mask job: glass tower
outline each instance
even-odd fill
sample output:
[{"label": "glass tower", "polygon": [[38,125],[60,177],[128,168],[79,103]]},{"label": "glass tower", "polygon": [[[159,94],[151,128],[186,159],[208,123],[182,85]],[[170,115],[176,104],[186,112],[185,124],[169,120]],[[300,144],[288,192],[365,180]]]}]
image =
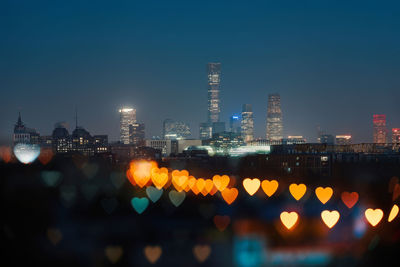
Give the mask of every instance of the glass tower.
[{"label": "glass tower", "polygon": [[219,63],[208,63],[207,67],[208,77],[208,123],[219,122],[220,104],[219,96],[220,88],[220,84],[221,64]]},{"label": "glass tower", "polygon": [[269,94],[268,97],[267,123],[266,130],[266,139],[274,141],[283,139],[283,124],[281,108],[281,99],[279,94]]},{"label": "glass tower", "polygon": [[244,104],[242,108],[241,133],[241,135],[243,139],[246,143],[253,140],[254,138],[254,124],[253,113],[251,104]]},{"label": "glass tower", "polygon": [[120,141],[124,144],[130,144],[130,132],[129,127],[135,123],[136,123],[136,109],[132,108],[124,108],[126,107],[119,109],[120,117]]}]

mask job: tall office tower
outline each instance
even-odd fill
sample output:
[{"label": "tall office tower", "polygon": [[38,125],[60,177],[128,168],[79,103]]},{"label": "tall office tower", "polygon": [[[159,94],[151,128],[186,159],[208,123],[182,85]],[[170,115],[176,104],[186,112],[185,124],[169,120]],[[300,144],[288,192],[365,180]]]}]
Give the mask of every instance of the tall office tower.
[{"label": "tall office tower", "polygon": [[136,124],[136,110],[137,109],[124,107],[119,110],[120,116],[120,141],[124,144],[128,144],[130,143],[129,132],[129,126],[134,124],[135,122]]},{"label": "tall office tower", "polygon": [[392,143],[395,144],[399,144],[400,142],[400,128],[392,128]]},{"label": "tall office tower", "polygon": [[240,134],[241,130],[241,123],[240,116],[235,114],[230,117],[230,130],[228,131],[235,133]]},{"label": "tall office tower", "polygon": [[246,143],[253,140],[254,138],[254,124],[253,113],[251,104],[244,104],[242,107],[242,112],[241,131],[241,135],[243,139]]},{"label": "tall office tower", "polygon": [[144,146],[145,142],[145,127],[144,123],[134,123],[130,125],[129,126],[130,144],[132,144],[136,146]]},{"label": "tall office tower", "polygon": [[383,144],[387,142],[387,138],[386,119],[386,115],[380,114],[382,115],[376,114],[374,114],[373,117],[373,142],[376,143]]},{"label": "tall office tower", "polygon": [[273,141],[275,140],[279,140],[283,139],[283,125],[281,107],[281,99],[279,94],[269,94],[268,97],[267,123],[266,130],[266,139]]},{"label": "tall office tower", "polygon": [[177,140],[184,139],[190,136],[191,132],[190,128],[188,124],[183,122],[177,121],[170,119],[166,119],[163,123],[163,138],[166,139]]},{"label": "tall office tower", "polygon": [[221,64],[219,63],[208,63],[207,67],[208,75],[208,123],[219,122],[220,104],[219,96],[220,88],[220,84]]}]

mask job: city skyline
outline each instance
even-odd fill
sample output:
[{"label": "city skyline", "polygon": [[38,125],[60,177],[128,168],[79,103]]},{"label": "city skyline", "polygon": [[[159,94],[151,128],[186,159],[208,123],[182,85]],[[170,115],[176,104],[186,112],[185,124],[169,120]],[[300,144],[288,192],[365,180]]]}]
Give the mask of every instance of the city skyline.
[{"label": "city skyline", "polygon": [[99,0],[97,5],[70,3],[70,8],[58,8],[57,4],[29,4],[29,8],[23,9],[11,2],[3,5],[1,21],[6,26],[1,29],[2,72],[1,85],[4,95],[0,104],[0,141],[9,143],[16,115],[20,109],[26,123],[43,134],[51,133],[54,123],[65,120],[74,125],[74,107],[79,106],[81,124],[92,132],[109,134],[110,140],[119,140],[118,108],[123,104],[135,106],[139,121],[146,123],[146,131],[150,136],[161,133],[163,120],[167,118],[191,122],[192,131],[196,137],[198,123],[206,121],[207,100],[205,66],[209,62],[221,62],[222,68],[220,120],[227,122],[231,114],[239,113],[242,103],[253,104],[255,137],[263,137],[265,133],[266,95],[275,92],[280,92],[284,114],[284,135],[303,135],[309,140],[316,140],[316,128],[318,124],[329,133],[336,134],[350,133],[356,143],[371,142],[371,115],[386,114],[388,130],[400,126],[400,108],[396,101],[400,96],[400,82],[396,63],[400,61],[398,28],[399,16],[392,15],[399,7],[399,3],[325,3],[315,1],[307,4],[294,1],[289,5],[278,3],[256,3],[252,5],[226,4],[210,2],[190,5],[171,2],[162,4],[155,11],[149,3],[122,3],[109,10],[109,6]]}]

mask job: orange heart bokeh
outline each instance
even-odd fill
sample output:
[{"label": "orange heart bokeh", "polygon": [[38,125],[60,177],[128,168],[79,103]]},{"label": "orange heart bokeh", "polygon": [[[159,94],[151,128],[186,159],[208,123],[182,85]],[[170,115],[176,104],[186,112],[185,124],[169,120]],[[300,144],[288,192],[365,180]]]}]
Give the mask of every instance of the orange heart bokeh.
[{"label": "orange heart bokeh", "polygon": [[162,253],[162,248],[159,246],[147,246],[144,248],[144,252],[145,256],[149,262],[153,264],[157,262],[160,257]]},{"label": "orange heart bokeh", "polygon": [[226,203],[230,205],[231,204],[234,202],[238,195],[238,190],[235,188],[230,188],[232,189],[226,188],[221,192],[221,194],[223,198],[226,202]]},{"label": "orange heart bokeh", "polygon": [[292,195],[297,201],[301,199],[304,195],[306,193],[306,189],[307,189],[305,184],[294,184],[294,183],[289,186],[289,190]]},{"label": "orange heart bokeh", "polygon": [[271,197],[276,191],[279,185],[279,183],[275,180],[270,180],[272,181],[267,180],[263,180],[261,184],[261,186],[263,190],[268,197]]},{"label": "orange heart bokeh", "polygon": [[161,168],[155,167],[151,169],[151,178],[152,182],[157,189],[160,189],[164,187],[168,181],[168,169],[164,167]]},{"label": "orange heart bokeh", "polygon": [[179,171],[177,170],[173,170],[171,174],[172,178],[172,182],[177,191],[180,192],[185,188],[188,182],[189,176],[189,172],[186,170]]},{"label": "orange heart bokeh", "polygon": [[193,249],[193,253],[196,259],[201,263],[205,261],[209,256],[211,252],[211,247],[207,245],[196,245]]},{"label": "orange heart bokeh", "polygon": [[212,179],[215,186],[219,191],[223,191],[228,185],[230,181],[230,179],[228,175],[221,175],[223,176],[218,175],[214,175]]},{"label": "orange heart bokeh", "polygon": [[138,186],[142,188],[143,187],[149,183],[151,178],[151,170],[156,167],[157,167],[157,163],[153,161],[148,161],[143,160],[139,161],[132,161],[130,164],[130,169],[134,180]]},{"label": "orange heart bokeh", "polygon": [[315,193],[317,197],[320,201],[322,204],[326,204],[332,196],[333,194],[333,189],[330,187],[322,188],[324,187],[319,187],[315,189]]}]

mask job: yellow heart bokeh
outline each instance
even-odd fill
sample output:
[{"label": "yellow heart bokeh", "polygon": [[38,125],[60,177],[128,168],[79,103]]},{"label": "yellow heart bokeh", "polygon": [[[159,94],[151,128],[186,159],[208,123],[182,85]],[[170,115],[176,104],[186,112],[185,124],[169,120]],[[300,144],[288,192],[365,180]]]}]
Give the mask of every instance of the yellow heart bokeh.
[{"label": "yellow heart bokeh", "polygon": [[160,189],[165,186],[165,185],[168,181],[168,169],[164,167],[160,168],[154,167],[151,171],[151,179],[154,185],[157,189]]},{"label": "yellow heart bokeh", "polygon": [[395,219],[399,212],[399,207],[395,204],[394,204],[391,210],[388,218],[388,222],[390,222],[394,220]]},{"label": "yellow heart bokeh", "polygon": [[270,181],[268,180],[263,180],[261,184],[261,186],[263,190],[268,197],[271,197],[276,191],[278,187],[279,183],[275,180]]},{"label": "yellow heart bokeh", "polygon": [[285,227],[289,230],[295,225],[298,220],[298,214],[295,212],[294,211],[289,213],[285,211],[281,213],[280,216],[281,221]]},{"label": "yellow heart bokeh", "polygon": [[304,195],[306,192],[306,190],[307,188],[305,184],[294,184],[294,183],[289,186],[289,190],[292,195],[297,201],[301,199]]},{"label": "yellow heart bokeh", "polygon": [[180,192],[185,188],[189,178],[189,174],[187,170],[177,171],[179,170],[173,170],[171,174],[172,178],[172,182],[177,191]]},{"label": "yellow heart bokeh", "polygon": [[247,178],[243,180],[243,185],[245,189],[248,193],[248,194],[252,196],[253,195],[257,192],[260,186],[260,180],[258,178],[250,179],[252,178]]},{"label": "yellow heart bokeh", "polygon": [[315,189],[315,193],[317,197],[320,201],[323,205],[324,204],[329,201],[333,194],[333,189],[330,187],[322,188],[324,187],[319,187]]},{"label": "yellow heart bokeh", "polygon": [[228,175],[221,175],[223,176],[218,175],[214,175],[212,179],[215,186],[219,191],[223,191],[228,185],[230,181],[230,179]]},{"label": "yellow heart bokeh", "polygon": [[372,209],[370,208],[365,211],[365,216],[368,221],[371,225],[375,227],[381,220],[383,216],[383,211],[380,209]]},{"label": "yellow heart bokeh", "polygon": [[340,217],[340,213],[338,211],[334,210],[332,211],[324,210],[321,214],[322,219],[325,224],[330,228],[332,228],[338,221]]}]

